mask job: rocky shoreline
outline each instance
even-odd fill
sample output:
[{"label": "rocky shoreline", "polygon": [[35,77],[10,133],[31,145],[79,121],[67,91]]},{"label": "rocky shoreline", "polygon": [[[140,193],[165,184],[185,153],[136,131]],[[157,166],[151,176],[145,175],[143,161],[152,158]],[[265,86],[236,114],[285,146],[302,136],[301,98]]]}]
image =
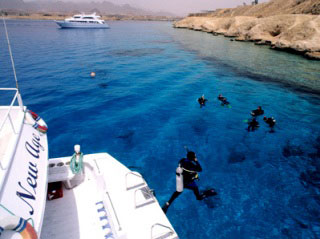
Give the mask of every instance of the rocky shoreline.
[{"label": "rocky shoreline", "polygon": [[210,33],[214,35],[223,35],[237,41],[247,41],[254,42],[258,45],[269,45],[272,49],[281,50],[302,55],[309,59],[320,60],[320,15],[294,14],[285,14],[279,15],[265,17],[247,16],[222,17],[204,16],[191,16],[178,21],[172,25],[176,28],[183,28]]}]

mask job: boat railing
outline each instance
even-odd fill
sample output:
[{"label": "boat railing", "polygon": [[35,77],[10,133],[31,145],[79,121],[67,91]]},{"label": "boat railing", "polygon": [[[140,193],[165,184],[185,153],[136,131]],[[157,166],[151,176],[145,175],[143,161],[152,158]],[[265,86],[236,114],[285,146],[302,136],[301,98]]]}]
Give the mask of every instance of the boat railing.
[{"label": "boat railing", "polygon": [[[131,171],[129,172],[125,175],[126,185],[126,190],[130,190],[136,188],[146,185],[146,183],[144,179],[138,172]],[[139,178],[143,181],[140,183],[138,183],[132,186],[128,186],[128,176],[131,175],[132,175],[137,178]]]},{"label": "boat railing", "polygon": [[[155,198],[153,193],[148,186],[144,186],[146,187],[139,188],[134,191],[134,202],[135,208],[139,208],[153,203],[155,202]],[[140,192],[143,196],[144,200],[138,202],[137,199],[137,194]]]},{"label": "boat railing", "polygon": [[122,229],[118,216],[115,209],[111,198],[108,191],[106,191],[107,196],[111,206],[117,222],[118,226],[118,230],[121,231]]},{"label": "boat railing", "polygon": [[[112,209],[112,213],[110,209],[109,213],[111,214],[110,216],[115,218],[119,229],[113,228],[121,233],[122,229],[119,218],[115,209],[111,196],[106,187],[105,181],[103,177],[103,174],[101,174],[98,164],[95,159],[94,161],[95,163],[98,168],[100,174],[96,175],[96,179],[98,182],[99,186],[104,192],[107,196],[107,197],[103,199],[103,204],[105,208],[107,208]],[[107,206],[108,205],[112,206],[111,207],[111,208]],[[107,201],[108,199],[108,203]],[[113,216],[112,214],[113,212]]]},{"label": "boat railing", "polygon": [[20,107],[23,112],[23,105],[19,91],[15,88],[0,88],[0,91],[16,91],[16,92],[6,113],[4,117],[0,123],[0,137],[1,135],[1,131],[3,130],[4,126],[8,119],[10,122],[11,128],[14,133],[16,134],[18,133],[15,128],[12,119],[11,114],[10,114],[15,103],[16,103],[17,100]]},{"label": "boat railing", "polygon": [[[170,237],[175,234],[172,228],[169,227],[159,223],[156,223],[152,225],[151,230],[151,239],[162,239]],[[168,230],[168,232],[160,236],[156,237],[152,234],[154,234],[154,228],[157,227],[161,227]]]},{"label": "boat railing", "polygon": [[[3,105],[6,106],[1,109],[5,113],[0,115],[2,115],[0,121],[0,139],[5,135],[10,132],[14,133],[11,135],[15,135],[19,134],[19,127],[16,123],[15,125],[11,115],[14,106],[17,101],[19,106],[20,106],[22,113],[24,108],[23,105],[22,101],[21,96],[17,88],[0,88],[0,91],[15,91],[15,93],[11,102],[9,105]],[[8,159],[4,160],[2,157],[0,161],[0,166],[2,170],[6,169],[10,162],[10,157],[9,158],[5,157]],[[2,148],[0,153],[3,157],[3,151],[6,148]],[[7,121],[9,121],[9,123],[10,127],[6,126]],[[15,152],[12,149],[10,156]],[[15,140],[17,140],[17,137],[15,137]]]}]

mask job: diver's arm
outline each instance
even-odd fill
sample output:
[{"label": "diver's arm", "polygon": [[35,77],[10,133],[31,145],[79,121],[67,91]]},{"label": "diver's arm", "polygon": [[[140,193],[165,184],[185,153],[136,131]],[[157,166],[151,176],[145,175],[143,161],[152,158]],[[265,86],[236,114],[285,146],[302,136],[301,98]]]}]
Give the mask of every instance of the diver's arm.
[{"label": "diver's arm", "polygon": [[193,165],[194,168],[193,169],[198,172],[201,172],[202,170],[202,168],[200,164],[197,160],[196,158],[193,162],[194,162]]},{"label": "diver's arm", "polygon": [[202,170],[201,166],[197,160],[196,159],[192,161],[188,160],[184,158],[185,159],[180,160],[180,164],[179,165],[186,171],[190,173],[191,172],[201,172]]}]

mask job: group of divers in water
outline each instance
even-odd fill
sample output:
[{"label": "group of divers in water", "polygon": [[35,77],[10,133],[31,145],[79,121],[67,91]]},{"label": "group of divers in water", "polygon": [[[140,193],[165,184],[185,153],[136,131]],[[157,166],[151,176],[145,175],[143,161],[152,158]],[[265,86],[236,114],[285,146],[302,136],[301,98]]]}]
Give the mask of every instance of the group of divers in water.
[{"label": "group of divers in water", "polygon": [[[169,207],[178,196],[182,193],[184,189],[192,190],[197,200],[202,200],[209,197],[218,195],[214,188],[203,191],[201,194],[198,187],[196,181],[200,179],[198,173],[202,171],[202,168],[194,152],[187,149],[187,153],[186,158],[182,158],[179,162],[179,164],[176,170],[176,191],[172,195],[168,201],[163,205],[162,210],[166,213]],[[263,115],[264,111],[261,106],[257,106],[259,107],[251,112],[252,119],[244,121],[249,124],[248,125],[247,131],[255,131],[259,126],[259,122],[257,121],[257,117]],[[263,120],[267,123],[270,128],[270,132],[273,133],[276,120],[272,117],[268,117],[264,116]],[[232,108],[227,98],[219,94],[218,99],[221,103],[221,106],[226,106]],[[208,100],[202,95],[198,100],[201,109],[205,105]]]},{"label": "group of divers in water", "polygon": [[[247,130],[250,131],[254,131],[260,127],[258,120],[257,122],[257,117],[263,115],[264,113],[264,111],[261,106],[258,106],[258,108],[254,110],[251,111],[251,113],[252,119],[244,121],[248,123],[248,127]],[[276,120],[272,117],[270,117],[264,116],[263,120],[267,123],[270,128],[270,132],[273,133],[274,131],[274,127],[276,123]],[[219,94],[217,98],[221,102],[221,106],[227,106],[230,108],[232,107],[226,97],[222,96],[222,94]],[[198,97],[198,103],[200,104],[200,108],[201,108],[205,105],[208,100],[206,100],[203,94],[199,99]]]}]

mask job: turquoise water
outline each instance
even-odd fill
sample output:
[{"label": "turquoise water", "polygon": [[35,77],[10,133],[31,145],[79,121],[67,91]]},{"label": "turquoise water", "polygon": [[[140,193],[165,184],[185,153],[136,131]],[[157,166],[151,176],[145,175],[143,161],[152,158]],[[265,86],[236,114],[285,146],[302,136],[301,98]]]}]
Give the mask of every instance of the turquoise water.
[{"label": "turquoise water", "polygon": [[[185,239],[206,238],[320,238],[320,63],[282,52],[277,52],[248,43],[231,42],[228,38],[210,36],[210,34],[172,28],[169,22],[110,22],[111,29],[105,30],[61,30],[51,21],[7,21],[24,104],[44,118],[50,127],[48,133],[50,157],[71,155],[75,144],[81,144],[83,153],[107,152],[132,169],[141,172],[154,190],[161,205],[168,200],[175,188],[175,169],[179,160],[185,156],[185,146],[196,152],[203,169],[198,184],[202,190],[214,186],[220,195],[202,202],[197,201],[191,191],[185,191],[170,208],[167,215],[180,237]],[[278,122],[274,133],[270,133],[265,123],[258,117],[261,127],[255,132],[247,132],[245,120],[250,118],[250,111],[259,105],[263,107],[267,116],[274,116]],[[0,34],[0,81],[1,87],[14,85],[3,29],[1,25]],[[231,102],[231,108],[222,107],[216,98],[220,92]],[[204,93],[209,102],[201,109],[195,100]],[[90,77],[91,70],[97,73],[95,78]]]}]

